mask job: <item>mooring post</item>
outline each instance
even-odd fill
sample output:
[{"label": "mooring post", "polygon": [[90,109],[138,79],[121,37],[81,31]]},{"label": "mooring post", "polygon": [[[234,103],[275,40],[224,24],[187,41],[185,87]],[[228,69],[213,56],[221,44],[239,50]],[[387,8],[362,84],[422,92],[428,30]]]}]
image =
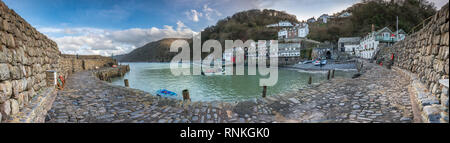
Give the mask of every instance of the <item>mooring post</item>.
[{"label": "mooring post", "polygon": [[328,70],[327,80],[330,80],[331,75],[329,74],[331,74],[331,70]]},{"label": "mooring post", "polygon": [[190,102],[191,99],[190,98],[189,91],[190,90],[186,89],[182,91],[183,99],[184,101],[189,100]]},{"label": "mooring post", "polygon": [[267,90],[267,86],[263,86],[263,90],[262,97],[265,98],[266,96]]},{"label": "mooring post", "polygon": [[309,76],[308,84],[312,84],[312,76]]},{"label": "mooring post", "polygon": [[129,87],[129,83],[128,79],[124,79],[124,81],[125,87]]},{"label": "mooring post", "polygon": [[335,72],[334,68],[331,73],[331,78],[332,78],[336,77],[334,76]]}]

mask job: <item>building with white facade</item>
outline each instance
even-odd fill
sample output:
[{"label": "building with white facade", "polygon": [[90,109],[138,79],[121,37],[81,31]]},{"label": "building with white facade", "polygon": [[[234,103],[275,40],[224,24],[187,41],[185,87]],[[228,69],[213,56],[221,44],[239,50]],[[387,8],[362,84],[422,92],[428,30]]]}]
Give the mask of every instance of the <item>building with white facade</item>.
[{"label": "building with white facade", "polygon": [[291,22],[287,21],[280,21],[279,23],[267,25],[267,27],[290,27],[294,26]]},{"label": "building with white facade", "polygon": [[309,33],[309,28],[308,24],[304,23],[299,23],[301,24],[296,24],[296,25],[292,27],[286,28],[287,32],[287,34],[286,38],[305,38]]},{"label": "building with white facade", "polygon": [[312,23],[316,22],[316,19],[314,17],[309,19],[308,18],[307,23]]},{"label": "building with white facade", "polygon": [[278,37],[279,39],[283,39],[288,38],[288,30],[285,28],[281,29],[278,33]]},{"label": "building with white facade", "polygon": [[[267,51],[268,51],[270,47],[270,43],[267,41],[263,40],[259,40],[257,43],[257,45],[255,45],[256,43],[251,45],[251,47],[249,47],[246,54],[249,59],[257,59],[262,57],[267,56]],[[265,48],[267,49],[265,50],[261,50]],[[254,52],[249,52],[252,51]]]},{"label": "building with white facade", "polygon": [[241,47],[234,47],[236,48],[229,49],[225,49],[222,56],[223,60],[227,62],[231,62],[235,63],[236,61],[236,56],[238,55],[242,55],[240,54],[244,55],[245,53],[244,49]]},{"label": "building with white facade", "polygon": [[280,23],[268,25],[267,27],[276,27],[280,29],[278,32],[278,37],[279,39],[294,38],[305,38],[309,33],[309,25],[306,23],[302,23],[292,24],[290,23],[288,24],[284,22],[278,22]]},{"label": "building with white facade", "polygon": [[278,46],[278,56],[281,57],[298,57],[300,56],[301,44],[299,43],[279,43]]},{"label": "building with white facade", "polygon": [[309,27],[307,23],[301,23],[297,25],[296,28],[298,31],[297,37],[304,38],[309,34]]},{"label": "building with white facade", "polygon": [[321,15],[318,19],[318,21],[320,21],[324,23],[327,23],[329,16],[328,14],[325,14]]},{"label": "building with white facade", "polygon": [[356,55],[359,57],[366,59],[372,59],[376,52],[379,48],[380,45],[389,46],[393,45],[394,43],[398,41],[403,40],[406,35],[406,33],[402,32],[404,30],[399,30],[399,34],[397,36],[396,33],[398,32],[393,32],[388,28],[386,27],[382,29],[377,31],[372,32],[364,37],[361,41],[358,50],[356,50]]},{"label": "building with white facade", "polygon": [[343,13],[338,16],[339,18],[343,18],[351,16],[352,14],[348,12],[345,12]]},{"label": "building with white facade", "polygon": [[360,42],[361,38],[359,37],[341,37],[343,38],[339,38],[338,43],[338,47],[341,52],[344,52],[350,55],[355,55],[356,53],[356,51],[360,45]]},{"label": "building with white facade", "polygon": [[405,39],[407,33],[401,29],[396,32],[394,33],[398,34],[398,36],[397,39],[398,37],[397,41],[400,41]]},{"label": "building with white facade", "polygon": [[278,43],[278,64],[281,65],[290,65],[298,63],[301,59],[300,60],[301,52],[301,43],[300,41],[296,42],[289,42],[286,41]]}]

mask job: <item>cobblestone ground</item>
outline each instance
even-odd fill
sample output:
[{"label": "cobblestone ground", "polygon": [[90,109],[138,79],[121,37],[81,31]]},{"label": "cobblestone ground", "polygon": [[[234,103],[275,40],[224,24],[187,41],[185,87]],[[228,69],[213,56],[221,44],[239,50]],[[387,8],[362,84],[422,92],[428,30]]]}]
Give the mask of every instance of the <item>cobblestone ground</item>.
[{"label": "cobblestone ground", "polygon": [[409,82],[394,72],[372,64],[365,63],[366,73],[356,79],[350,79],[336,78],[330,81],[306,89],[302,89],[295,93],[290,93],[278,96],[273,96],[262,99],[256,99],[252,101],[246,101],[235,103],[211,102],[185,102],[153,96],[141,91],[108,84],[95,78],[90,72],[82,72],[72,75],[68,80],[67,86],[64,90],[59,92],[56,100],[47,118],[47,122],[57,122],[61,123],[70,122],[121,122],[142,123],[146,122],[159,123],[187,123],[196,122],[213,123],[218,122],[231,123],[254,122],[258,123],[277,122],[335,122],[368,123],[412,122],[413,117],[408,90]]}]

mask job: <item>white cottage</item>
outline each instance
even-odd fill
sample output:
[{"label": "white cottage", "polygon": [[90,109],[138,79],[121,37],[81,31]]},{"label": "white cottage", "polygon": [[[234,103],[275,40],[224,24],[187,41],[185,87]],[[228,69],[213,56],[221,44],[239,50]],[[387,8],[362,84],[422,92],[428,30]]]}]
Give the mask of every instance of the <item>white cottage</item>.
[{"label": "white cottage", "polygon": [[360,43],[359,48],[357,52],[357,56],[358,56],[365,59],[372,59],[375,54],[375,53],[378,49],[380,44],[382,44],[386,46],[390,46],[394,44],[394,43],[399,40],[397,39],[395,33],[390,30],[390,29],[386,27],[382,29],[374,32],[372,32],[363,38]]},{"label": "white cottage", "polygon": [[350,55],[354,55],[356,54],[356,50],[358,50],[359,45],[360,47],[360,42],[361,38],[359,37],[341,37],[343,38],[339,38],[338,43],[338,47],[341,52],[344,52]]},{"label": "white cottage", "polygon": [[328,14],[325,14],[321,15],[318,19],[318,21],[320,21],[324,23],[327,23],[327,21],[329,17],[329,15]]},{"label": "white cottage", "polygon": [[297,36],[301,38],[305,38],[309,33],[309,27],[307,23],[301,23],[297,25],[298,34]]},{"label": "white cottage", "polygon": [[348,12],[345,12],[343,13],[338,16],[339,18],[343,18],[351,16],[352,14]]},{"label": "white cottage", "polygon": [[316,19],[313,17],[307,20],[308,23],[312,23],[316,22]]}]

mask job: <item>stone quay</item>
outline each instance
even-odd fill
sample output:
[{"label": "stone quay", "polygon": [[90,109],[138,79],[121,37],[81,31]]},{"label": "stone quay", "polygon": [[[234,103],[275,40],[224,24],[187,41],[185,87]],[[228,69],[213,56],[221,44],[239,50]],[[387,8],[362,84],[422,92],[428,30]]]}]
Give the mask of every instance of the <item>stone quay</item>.
[{"label": "stone quay", "polygon": [[[364,74],[356,79],[336,78],[308,88],[285,94],[241,102],[223,102],[219,101],[205,102],[192,102],[160,97],[135,89],[113,85],[96,77],[93,71],[85,71],[76,73],[69,77],[67,87],[58,93],[52,108],[49,112],[46,122],[53,123],[172,123],[280,123],[284,122],[305,123],[313,123],[317,122],[328,123],[407,123],[414,122],[414,116],[408,90],[409,82],[395,71],[387,69],[371,63],[364,63]],[[111,68],[105,68],[100,71],[111,70],[118,70]]]}]

